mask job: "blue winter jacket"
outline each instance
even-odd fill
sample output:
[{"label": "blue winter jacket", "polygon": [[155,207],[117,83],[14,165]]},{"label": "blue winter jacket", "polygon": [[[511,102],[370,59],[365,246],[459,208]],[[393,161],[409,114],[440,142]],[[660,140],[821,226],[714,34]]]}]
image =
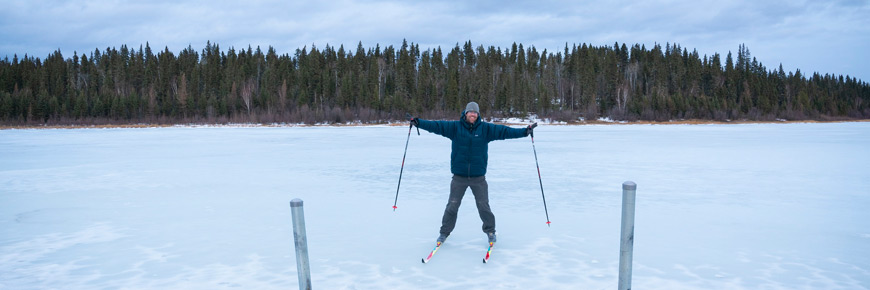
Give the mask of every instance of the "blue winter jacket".
[{"label": "blue winter jacket", "polygon": [[473,177],[484,176],[486,173],[488,157],[488,143],[492,141],[525,137],[527,133],[526,128],[513,128],[506,126],[483,122],[479,118],[472,124],[468,123],[463,113],[459,121],[431,121],[418,119],[418,127],[425,130],[452,139],[451,164],[451,173],[466,177]]}]

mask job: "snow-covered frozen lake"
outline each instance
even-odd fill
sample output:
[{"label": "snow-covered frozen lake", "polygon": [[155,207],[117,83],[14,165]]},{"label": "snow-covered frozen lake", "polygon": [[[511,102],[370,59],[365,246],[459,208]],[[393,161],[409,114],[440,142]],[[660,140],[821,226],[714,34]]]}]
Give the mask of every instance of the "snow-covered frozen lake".
[{"label": "snow-covered frozen lake", "polygon": [[411,135],[397,211],[392,210],[408,126],[341,127],[0,130],[0,289],[290,289],[298,287],[289,200],[304,199],[313,287],[321,289],[613,289],[617,287],[622,183],[629,180],[638,183],[632,287],[642,289],[869,289],[870,281],[870,123],[821,124],[540,126],[534,138],[552,227],[547,227],[530,138],[491,142],[487,177],[499,238],[489,264],[480,263],[487,245],[469,190],[454,232],[429,265],[419,263],[435,243],[449,187],[449,139],[425,132]]}]

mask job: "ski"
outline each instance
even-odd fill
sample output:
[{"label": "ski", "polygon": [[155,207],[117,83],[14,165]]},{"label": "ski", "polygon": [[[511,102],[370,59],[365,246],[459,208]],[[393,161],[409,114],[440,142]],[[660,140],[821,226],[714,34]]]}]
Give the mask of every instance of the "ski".
[{"label": "ski", "polygon": [[427,257],[421,259],[422,263],[427,263],[434,255],[438,250],[443,243],[441,242],[436,242],[436,246],[434,248]]},{"label": "ski", "polygon": [[492,242],[490,243],[485,256],[483,259],[483,263],[487,263],[491,256],[491,252],[494,245],[494,243]]}]

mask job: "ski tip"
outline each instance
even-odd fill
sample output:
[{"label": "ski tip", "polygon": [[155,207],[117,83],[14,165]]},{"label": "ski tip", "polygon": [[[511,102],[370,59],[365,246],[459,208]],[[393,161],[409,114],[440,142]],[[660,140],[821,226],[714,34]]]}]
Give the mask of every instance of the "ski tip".
[{"label": "ski tip", "polygon": [[421,258],[421,263],[426,264],[426,262],[425,258]]}]

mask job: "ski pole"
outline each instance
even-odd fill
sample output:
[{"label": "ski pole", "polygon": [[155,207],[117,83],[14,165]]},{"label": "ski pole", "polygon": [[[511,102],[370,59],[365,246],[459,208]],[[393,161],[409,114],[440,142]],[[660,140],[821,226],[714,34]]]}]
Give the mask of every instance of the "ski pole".
[{"label": "ski pole", "polygon": [[[549,219],[547,207],[542,182],[538,160],[534,143],[534,135],[533,130],[530,130],[530,135],[533,147],[534,157],[535,155],[536,164],[539,180],[539,184],[541,189],[543,202],[547,221],[546,223],[549,227],[551,223]],[[530,126],[530,129],[534,127]]]},{"label": "ski pole", "polygon": [[[397,202],[403,171],[409,141],[411,133],[412,128],[414,127],[412,123],[409,126],[409,130],[405,148],[401,167],[400,174],[398,182],[396,196],[394,201],[393,210],[395,211],[397,208]],[[419,131],[419,127],[418,130],[418,135],[420,134]],[[410,114],[407,115],[410,116]]]}]

